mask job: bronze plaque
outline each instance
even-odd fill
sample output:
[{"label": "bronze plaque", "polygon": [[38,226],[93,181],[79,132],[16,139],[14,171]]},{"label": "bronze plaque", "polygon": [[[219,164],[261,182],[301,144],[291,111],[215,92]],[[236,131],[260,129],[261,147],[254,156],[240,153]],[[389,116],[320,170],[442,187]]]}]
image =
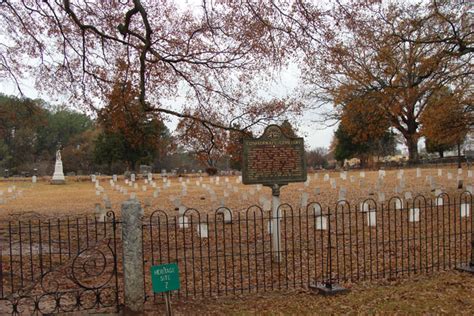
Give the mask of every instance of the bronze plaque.
[{"label": "bronze plaque", "polygon": [[245,184],[259,184],[268,185],[279,184],[283,185],[292,182],[304,182],[307,178],[305,157],[304,156],[304,138],[294,138],[286,136],[282,130],[278,125],[270,125],[265,130],[262,136],[256,139],[248,138],[243,140],[243,155],[242,182]]}]

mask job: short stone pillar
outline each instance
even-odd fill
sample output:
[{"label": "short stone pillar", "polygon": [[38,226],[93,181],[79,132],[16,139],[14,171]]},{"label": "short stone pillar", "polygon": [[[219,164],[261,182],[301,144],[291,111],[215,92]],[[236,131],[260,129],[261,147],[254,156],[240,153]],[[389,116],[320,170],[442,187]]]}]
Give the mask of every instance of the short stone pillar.
[{"label": "short stone pillar", "polygon": [[136,315],[143,312],[144,297],[143,280],[144,273],[143,269],[142,228],[142,222],[143,210],[138,200],[134,199],[130,199],[122,203],[121,214],[122,212],[122,229],[123,251],[124,294],[124,314]]}]

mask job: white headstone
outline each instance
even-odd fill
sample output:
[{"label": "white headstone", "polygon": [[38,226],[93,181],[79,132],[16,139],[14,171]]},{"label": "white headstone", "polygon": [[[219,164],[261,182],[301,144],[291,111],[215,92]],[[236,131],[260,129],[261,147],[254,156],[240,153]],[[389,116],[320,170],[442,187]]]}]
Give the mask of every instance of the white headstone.
[{"label": "white headstone", "polygon": [[360,211],[363,212],[369,212],[370,206],[368,202],[361,202],[360,205]]},{"label": "white headstone", "polygon": [[179,216],[178,219],[178,225],[180,229],[185,229],[189,227],[189,221],[187,217],[185,216]]},{"label": "white headstone", "polygon": [[406,192],[405,193],[405,199],[407,200],[412,199],[412,192],[408,191]]},{"label": "white headstone", "polygon": [[376,225],[376,212],[374,211],[370,211],[368,212],[367,213],[367,220],[368,226],[373,227],[377,226]]},{"label": "white headstone", "polygon": [[318,230],[327,230],[327,216],[316,216],[315,219],[315,229]]},{"label": "white headstone", "polygon": [[134,173],[132,173],[131,176],[131,181],[134,182],[136,181],[136,177]]},{"label": "white headstone", "polygon": [[32,178],[32,183],[37,183],[37,177],[35,174]]},{"label": "white headstone", "polygon": [[409,213],[409,222],[418,222],[419,220],[420,213],[420,209],[418,208],[410,208]]},{"label": "white headstone", "polygon": [[320,205],[316,203],[314,204],[313,205],[313,209],[316,217],[317,216],[321,216],[322,214],[322,210]]},{"label": "white headstone", "polygon": [[197,225],[197,233],[200,238],[208,238],[208,225],[205,223],[199,223],[201,224]]},{"label": "white headstone", "polygon": [[462,217],[466,217],[470,216],[470,204],[464,203],[463,202],[460,206],[460,216]]},{"label": "white headstone", "polygon": [[397,199],[394,200],[395,205],[395,209],[398,210],[402,209],[403,205],[402,207],[402,203],[401,200]]}]

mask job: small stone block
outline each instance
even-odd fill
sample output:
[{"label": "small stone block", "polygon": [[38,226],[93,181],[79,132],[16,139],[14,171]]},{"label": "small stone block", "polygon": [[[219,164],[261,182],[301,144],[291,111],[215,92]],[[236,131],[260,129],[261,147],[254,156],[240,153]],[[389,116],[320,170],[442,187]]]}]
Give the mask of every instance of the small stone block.
[{"label": "small stone block", "polygon": [[326,296],[330,296],[340,294],[347,294],[350,290],[341,286],[341,285],[334,283],[336,284],[329,284],[318,283],[314,284],[311,284],[309,287],[311,290],[316,291],[321,295]]},{"label": "small stone block", "polygon": [[472,273],[470,274],[474,274],[474,264],[470,264],[463,266],[459,266],[455,269],[459,270],[457,271]]}]

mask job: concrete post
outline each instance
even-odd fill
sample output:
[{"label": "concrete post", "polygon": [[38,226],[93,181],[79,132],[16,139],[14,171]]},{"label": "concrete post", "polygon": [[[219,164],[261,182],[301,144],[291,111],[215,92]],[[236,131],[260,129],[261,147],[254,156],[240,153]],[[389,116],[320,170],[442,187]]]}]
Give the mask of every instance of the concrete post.
[{"label": "concrete post", "polygon": [[124,313],[134,315],[142,313],[144,301],[143,279],[144,273],[143,269],[142,229],[142,222],[143,210],[139,202],[135,199],[131,199],[122,203],[122,229],[123,251],[124,294]]}]

